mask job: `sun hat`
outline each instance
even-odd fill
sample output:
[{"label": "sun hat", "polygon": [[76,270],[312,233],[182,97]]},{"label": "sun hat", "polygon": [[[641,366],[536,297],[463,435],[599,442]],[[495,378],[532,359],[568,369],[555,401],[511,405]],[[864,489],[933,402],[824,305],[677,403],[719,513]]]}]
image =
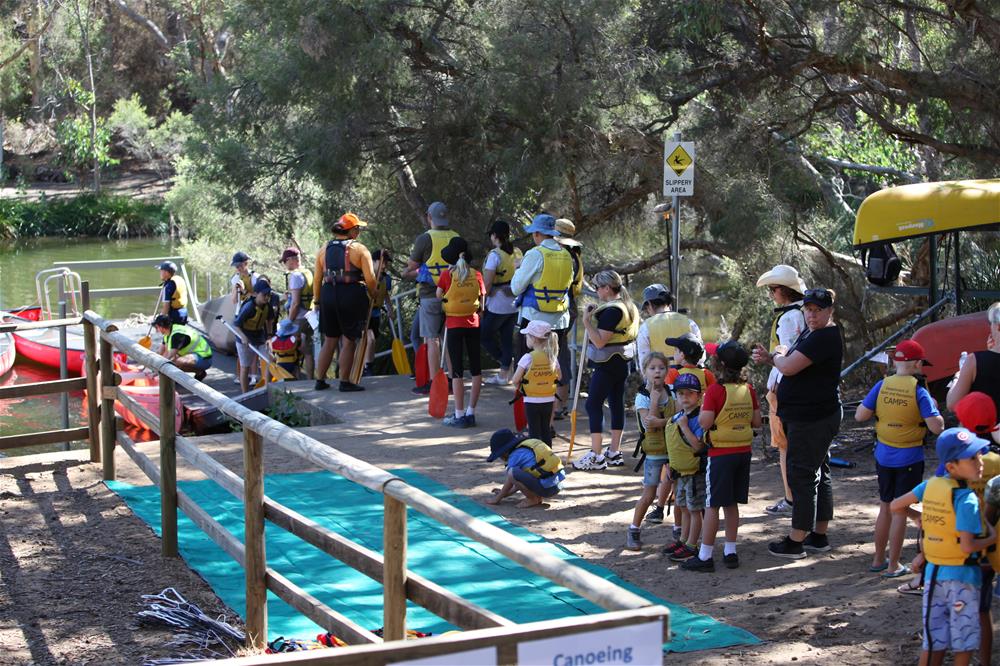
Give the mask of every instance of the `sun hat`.
[{"label": "sun hat", "polygon": [[749,362],[750,358],[750,354],[742,344],[735,340],[730,340],[717,346],[716,352],[716,356],[726,367],[735,370],[743,369]]},{"label": "sun hat", "polygon": [[516,433],[507,428],[496,431],[491,437],[490,444],[491,451],[486,462],[493,462],[498,458],[508,454],[527,437]]},{"label": "sun hat", "polygon": [[178,270],[178,266],[172,261],[165,261],[157,265],[158,270],[168,271],[175,274]]},{"label": "sun hat", "polygon": [[983,434],[996,431],[1000,428],[997,424],[997,416],[996,405],[991,397],[985,393],[978,391],[974,391],[966,395],[956,404],[954,411],[962,426],[978,434]]},{"label": "sun hat", "polygon": [[535,216],[530,225],[526,227],[525,232],[530,233],[538,232],[549,236],[556,237],[560,235],[559,231],[556,228],[556,219],[551,215],[543,213]]},{"label": "sun hat", "polygon": [[573,236],[576,232],[575,224],[571,220],[564,218],[558,218],[555,222],[555,229],[563,236]]},{"label": "sun hat", "polygon": [[443,202],[437,201],[430,204],[427,210],[427,213],[430,217],[433,225],[441,227],[445,227],[449,225],[447,206]]},{"label": "sun hat", "polygon": [[348,212],[341,216],[334,225],[334,231],[347,231],[356,227],[365,227],[369,224],[359,219],[357,215],[351,212]]},{"label": "sun hat", "polygon": [[455,236],[450,239],[448,244],[441,250],[441,257],[447,264],[452,265],[456,264],[460,257],[460,255],[464,253],[466,261],[471,261],[472,257],[467,241],[463,238],[459,236]]},{"label": "sun hat", "polygon": [[521,335],[530,335],[537,338],[546,338],[551,333],[552,329],[551,324],[538,320],[530,321],[524,328],[521,329]]},{"label": "sun hat", "polygon": [[897,344],[891,358],[895,361],[912,361],[923,360],[925,366],[931,366],[932,364],[926,360],[925,350],[919,343],[911,339],[907,339]]},{"label": "sun hat", "polygon": [[834,302],[833,294],[829,289],[817,288],[804,291],[803,305],[810,304],[814,304],[823,309],[829,308],[833,306]]},{"label": "sun hat", "polygon": [[276,335],[284,337],[292,335],[300,331],[296,323],[288,319],[284,319],[279,322],[276,331]]},{"label": "sun hat", "polygon": [[642,306],[643,308],[652,301],[657,300],[668,306],[672,305],[674,300],[670,289],[661,283],[655,283],[646,287],[643,291],[642,295],[643,301]]},{"label": "sun hat", "polygon": [[279,263],[283,263],[290,258],[295,257],[300,257],[301,254],[297,248],[291,247],[287,247],[283,252],[280,258]]},{"label": "sun hat", "polygon": [[806,285],[795,268],[789,265],[779,264],[760,276],[756,282],[756,286],[780,285],[788,287],[800,293],[804,293],[807,289]]},{"label": "sun hat", "polygon": [[241,251],[238,251],[233,255],[231,263],[231,267],[235,267],[239,264],[250,261],[250,257],[246,253]]},{"label": "sun hat", "polygon": [[946,472],[945,463],[954,462],[973,457],[980,453],[988,452],[990,443],[964,427],[955,427],[943,431],[938,437],[935,448],[940,464],[937,470],[937,475],[941,476]]},{"label": "sun hat", "polygon": [[696,375],[690,372],[686,372],[679,375],[675,380],[673,386],[674,391],[687,390],[701,391],[701,385],[700,381]]},{"label": "sun hat", "polygon": [[682,354],[695,362],[701,359],[704,353],[704,348],[701,342],[689,332],[679,337],[665,338],[665,344],[675,347],[682,352]]}]

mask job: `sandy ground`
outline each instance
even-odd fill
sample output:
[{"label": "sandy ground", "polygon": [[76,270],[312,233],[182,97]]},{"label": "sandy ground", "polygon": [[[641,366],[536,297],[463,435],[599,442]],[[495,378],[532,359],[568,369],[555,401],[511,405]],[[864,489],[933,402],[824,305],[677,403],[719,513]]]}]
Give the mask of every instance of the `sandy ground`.
[{"label": "sandy ground", "polygon": [[[740,568],[707,574],[682,571],[659,553],[670,540],[669,524],[644,529],[645,550],[634,553],[623,550],[625,530],[640,490],[641,476],[629,465],[604,472],[571,472],[563,492],[543,509],[518,510],[512,502],[499,506],[499,513],[666,599],[749,630],[767,642],[758,646],[666,656],[667,664],[693,659],[706,664],[827,663],[840,661],[855,664],[915,662],[919,651],[919,597],[899,595],[895,582],[867,572],[872,556],[870,538],[878,501],[870,453],[855,450],[871,437],[870,430],[844,429],[837,454],[858,463],[857,468],[834,470],[837,516],[830,532],[833,551],[793,562],[769,556],[765,545],[787,533],[789,520],[767,516],[763,509],[781,495],[777,464],[755,449],[751,485],[751,503],[742,509]],[[159,541],[101,484],[98,466],[75,463],[21,465],[0,461],[0,530],[0,640],[9,649],[0,653],[0,664],[138,663],[163,637],[130,627],[140,596],[173,585],[205,607],[222,612],[203,582],[178,562],[159,558]],[[412,467],[483,504],[501,479],[502,467],[485,463],[490,432],[511,425],[505,389],[485,386],[474,430],[446,429],[425,416],[426,399],[411,395],[401,377],[366,378],[369,390],[362,394],[317,393],[301,382],[290,386],[303,399],[343,420],[342,424],[305,429],[312,436],[347,453],[384,467]],[[202,448],[235,471],[241,468],[240,434],[199,438]],[[311,465],[270,444],[264,456],[267,474],[307,470]],[[120,451],[118,479],[134,483],[149,483]],[[558,422],[557,454],[566,455],[569,420]],[[201,474],[180,464],[179,478],[201,478]],[[912,556],[914,529],[903,559]],[[156,444],[142,445],[155,460]]]}]

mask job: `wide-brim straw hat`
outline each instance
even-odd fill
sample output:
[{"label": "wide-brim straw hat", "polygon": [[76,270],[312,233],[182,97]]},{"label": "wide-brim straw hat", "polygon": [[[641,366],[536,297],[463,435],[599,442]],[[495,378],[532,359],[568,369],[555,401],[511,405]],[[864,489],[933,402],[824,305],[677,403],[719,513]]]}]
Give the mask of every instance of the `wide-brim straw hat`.
[{"label": "wide-brim straw hat", "polygon": [[770,270],[759,277],[755,285],[759,287],[771,285],[780,285],[788,287],[800,293],[804,293],[807,289],[806,284],[795,268],[787,265],[776,265]]}]

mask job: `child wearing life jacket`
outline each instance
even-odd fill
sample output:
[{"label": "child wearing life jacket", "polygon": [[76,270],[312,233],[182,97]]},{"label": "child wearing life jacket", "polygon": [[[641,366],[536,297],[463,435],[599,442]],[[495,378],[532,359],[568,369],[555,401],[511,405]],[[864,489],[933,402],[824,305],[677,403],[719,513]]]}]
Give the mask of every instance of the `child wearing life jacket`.
[{"label": "child wearing life jacket", "polygon": [[565,477],[565,473],[561,459],[542,441],[514,433],[508,429],[501,429],[492,434],[490,442],[491,452],[486,461],[491,463],[500,457],[506,464],[506,475],[504,484],[487,503],[497,505],[505,498],[519,491],[524,495],[524,499],[517,504],[517,508],[526,508],[539,505],[546,499],[553,497],[561,491],[561,484]]},{"label": "child wearing life jacket", "polygon": [[[443,424],[451,427],[466,428],[476,426],[474,414],[482,386],[479,324],[485,295],[485,289],[481,273],[470,266],[471,255],[467,242],[456,235],[441,252],[441,257],[450,267],[442,272],[437,284],[437,297],[442,299],[442,308],[445,315],[446,343],[448,357],[450,361],[453,395],[455,406],[454,416],[445,418]],[[472,382],[469,405],[465,408],[463,348],[468,356]]]},{"label": "child wearing life jacket", "polygon": [[[989,451],[989,443],[965,427],[945,429],[937,439],[936,450],[940,464],[938,475],[917,485],[913,490],[892,501],[890,508],[893,513],[904,513],[913,503],[922,502],[922,548],[926,559],[923,604],[923,650],[920,663],[942,663],[946,651],[952,650],[956,664],[969,664],[973,652],[980,647],[981,631],[979,607],[982,578],[978,554],[996,543],[997,532],[992,524],[983,525],[979,502],[970,484],[981,479],[983,472],[983,455]],[[977,537],[983,530],[986,536]]]},{"label": "child wearing life jacket", "polygon": [[300,351],[299,328],[296,323],[288,319],[283,319],[278,324],[275,335],[269,342],[270,349],[276,364],[283,369],[290,373],[293,377],[297,377],[300,363],[302,356]]},{"label": "child wearing life jacket", "polygon": [[717,382],[716,377],[712,371],[700,365],[705,352],[703,343],[692,334],[688,333],[678,337],[672,337],[664,339],[666,344],[675,348],[676,352],[673,358],[673,365],[669,368],[666,383],[672,387],[679,375],[686,373],[691,373],[698,377],[701,387],[705,388]]},{"label": "child wearing life jacket", "polygon": [[[646,382],[637,392],[634,406],[640,426],[640,437],[635,454],[639,452],[638,446],[644,444],[648,426],[646,421],[662,419],[666,425],[668,419],[676,410],[675,404],[671,387],[665,384],[666,373],[671,361],[664,353],[647,351],[643,357],[642,369]],[[644,522],[652,524],[662,524],[664,520],[664,511],[670,497],[673,486],[668,464],[661,468],[661,476],[652,508],[645,515]],[[651,383],[650,371],[654,379],[664,386],[659,396],[659,411],[652,415],[648,412],[652,403],[650,399]],[[647,364],[651,358],[651,354],[656,354],[656,360],[665,368],[662,376],[657,373],[658,367],[647,372]],[[680,529],[679,522],[675,521],[673,529],[675,539],[679,537]],[[646,452],[643,451],[642,460],[645,465]],[[655,437],[660,437],[661,433],[654,433]]]},{"label": "child wearing life jacket", "polygon": [[[895,374],[877,382],[868,393],[856,410],[855,419],[860,422],[876,417],[876,432],[875,455],[880,500],[879,511],[875,524],[874,541],[875,550],[869,572],[883,572],[882,577],[895,578],[910,573],[911,568],[899,562],[906,529],[906,516],[898,514],[891,515],[889,504],[922,481],[924,470],[923,438],[927,430],[936,435],[944,429],[944,421],[928,391],[918,380],[926,361],[923,347],[914,340],[904,340],[898,344],[891,358],[895,368]],[[888,543],[888,559],[885,550]]]},{"label": "child wearing life jacket", "polygon": [[[664,470],[668,468],[668,452],[664,429],[673,410],[673,398],[669,388],[664,384],[667,368],[667,358],[657,351],[647,355],[643,368],[645,386],[636,393],[634,407],[645,432],[641,442],[643,454],[643,492],[636,506],[626,537],[626,550],[640,550],[642,546],[640,526],[663,480]],[[669,484],[669,472],[666,476]]]},{"label": "child wearing life jacket", "polygon": [[682,562],[694,556],[698,539],[700,535],[707,490],[704,457],[704,432],[699,422],[702,399],[702,386],[697,376],[688,372],[678,378],[673,388],[678,411],[669,420],[664,432],[671,477],[674,487],[676,511],[675,518],[680,530],[675,530],[675,542],[663,550],[673,562]]},{"label": "child wearing life jacket", "polygon": [[557,387],[557,383],[561,380],[561,371],[558,361],[558,342],[550,324],[535,319],[520,331],[526,338],[526,343],[531,351],[523,355],[519,360],[512,381],[524,395],[525,416],[527,420],[529,437],[542,440],[546,445],[551,446],[552,429],[550,425]]},{"label": "child wearing life jacket", "polygon": [[681,566],[686,570],[710,572],[714,570],[713,552],[720,521],[720,509],[725,515],[725,538],[723,562],[728,569],[739,568],[739,559],[736,551],[739,521],[739,504],[748,504],[751,455],[751,446],[755,429],[760,428],[762,421],[758,398],[753,388],[747,381],[745,367],[750,359],[750,353],[738,341],[730,340],[718,346],[716,353],[717,368],[721,374],[721,381],[706,388],[698,423],[704,428],[707,447],[707,499],[701,535],[702,541],[697,557],[692,557]]},{"label": "child wearing life jacket", "polygon": [[[262,354],[267,355],[266,343],[275,317],[271,286],[267,280],[259,278],[253,288],[253,297],[243,302],[236,315],[234,322],[234,327],[243,334],[243,338],[237,338],[236,345],[238,358],[240,362],[239,377],[242,393],[249,391],[251,369],[260,366],[259,356],[250,348],[252,347]],[[264,364],[265,384],[269,379]]]}]

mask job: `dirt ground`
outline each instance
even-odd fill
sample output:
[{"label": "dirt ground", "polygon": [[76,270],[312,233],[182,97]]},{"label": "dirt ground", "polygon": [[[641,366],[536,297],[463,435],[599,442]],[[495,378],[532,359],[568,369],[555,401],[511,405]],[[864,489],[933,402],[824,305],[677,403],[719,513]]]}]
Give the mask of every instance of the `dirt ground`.
[{"label": "dirt ground", "polygon": [[[872,556],[871,533],[878,502],[873,463],[865,443],[871,440],[871,429],[855,429],[846,422],[834,454],[858,463],[854,469],[834,469],[836,519],[829,530],[833,551],[793,562],[768,555],[766,544],[785,535],[790,521],[768,516],[763,509],[781,495],[776,457],[769,461],[755,445],[750,504],[741,508],[740,569],[728,570],[719,565],[715,574],[685,572],[660,554],[660,548],[670,541],[669,524],[643,529],[644,551],[624,551],[625,530],[640,489],[641,476],[629,465],[604,472],[571,472],[562,493],[543,509],[518,510],[509,501],[498,508],[502,515],[668,600],[751,631],[766,642],[757,646],[666,656],[665,663],[694,660],[707,664],[829,663],[875,664],[915,662],[919,652],[920,597],[899,595],[896,581],[867,572]],[[145,655],[166,656],[163,633],[133,628],[140,597],[172,585],[211,614],[226,612],[202,580],[177,561],[160,558],[158,540],[100,481],[100,466],[71,462],[18,464],[10,459],[0,461],[0,644],[0,664],[139,663]],[[312,437],[379,466],[414,468],[483,504],[500,480],[502,467],[485,463],[490,431],[511,425],[505,389],[485,386],[474,430],[446,429],[426,417],[425,400],[411,395],[404,379],[393,377],[366,378],[369,390],[362,394],[317,393],[301,382],[290,386],[303,400],[340,418],[343,423],[305,429]],[[240,434],[199,438],[199,446],[232,469],[241,470]],[[266,473],[311,470],[309,464],[276,447],[266,446]],[[119,451],[119,479],[134,483],[149,483]],[[561,421],[555,450],[567,454],[569,421]],[[178,478],[203,478],[180,463]],[[913,555],[913,528],[903,560]],[[151,442],[142,446],[155,460],[156,444]]]}]

